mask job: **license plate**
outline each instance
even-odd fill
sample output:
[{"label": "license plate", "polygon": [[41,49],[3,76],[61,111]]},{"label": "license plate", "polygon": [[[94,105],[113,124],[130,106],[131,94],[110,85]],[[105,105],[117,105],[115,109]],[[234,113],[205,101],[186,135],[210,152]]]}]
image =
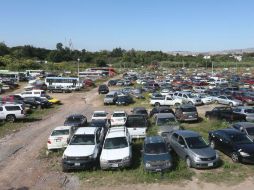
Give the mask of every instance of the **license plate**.
[{"label": "license plate", "polygon": [[61,139],[57,139],[54,141],[59,142],[61,141]]},{"label": "license plate", "polygon": [[156,169],[157,172],[160,172],[162,170],[160,169]]},{"label": "license plate", "polygon": [[190,118],[194,117],[190,115],[189,118]]},{"label": "license plate", "polygon": [[115,163],[115,164],[110,165],[113,167],[118,167],[118,164]]},{"label": "license plate", "polygon": [[208,166],[213,166],[213,163],[208,163]]},{"label": "license plate", "polygon": [[73,165],[77,166],[80,166],[80,163],[76,163]]}]

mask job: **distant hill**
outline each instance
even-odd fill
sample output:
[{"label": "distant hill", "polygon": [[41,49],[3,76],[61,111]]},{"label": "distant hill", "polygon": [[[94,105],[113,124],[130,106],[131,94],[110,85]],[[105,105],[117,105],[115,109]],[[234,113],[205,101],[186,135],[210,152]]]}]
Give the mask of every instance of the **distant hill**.
[{"label": "distant hill", "polygon": [[237,54],[250,53],[254,53],[254,48],[247,48],[245,49],[235,49],[229,50],[217,51],[201,52],[184,51],[171,51],[167,53],[173,55],[174,55],[178,54],[188,56],[186,55],[191,55],[195,56],[199,54],[206,55],[215,55],[232,54]]}]

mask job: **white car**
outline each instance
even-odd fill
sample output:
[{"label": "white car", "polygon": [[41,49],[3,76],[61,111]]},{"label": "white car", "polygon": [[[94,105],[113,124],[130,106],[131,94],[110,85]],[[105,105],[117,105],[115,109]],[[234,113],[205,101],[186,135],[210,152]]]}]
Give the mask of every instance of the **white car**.
[{"label": "white car", "polygon": [[68,141],[72,133],[71,128],[71,126],[59,126],[54,129],[50,135],[47,142],[47,146],[48,150],[59,149],[61,149],[67,147]]},{"label": "white car", "polygon": [[72,137],[68,145],[63,154],[62,159],[62,169],[64,172],[69,170],[72,169],[85,169],[93,167],[96,163],[96,162],[99,158],[99,154],[103,143],[104,134],[101,131],[101,127],[79,127],[75,133]]},{"label": "white car", "polygon": [[204,104],[210,104],[214,102],[213,97],[207,94],[199,93],[195,94],[192,94],[195,96],[201,99],[201,102]]},{"label": "white car", "polygon": [[21,94],[16,94],[18,95],[22,97],[22,98],[29,97],[42,97],[46,95],[46,92],[43,90],[30,90],[32,91],[26,91],[19,93]]},{"label": "white car", "polygon": [[9,122],[13,122],[17,120],[15,119],[22,119],[26,117],[25,109],[23,105],[22,104],[8,103],[6,104],[4,104],[0,105],[0,120],[5,120]]},{"label": "white car", "polygon": [[105,138],[105,139],[101,153],[100,160],[100,165],[101,169],[119,168],[123,168],[131,166],[132,154],[131,138],[128,131],[128,129],[124,126],[120,126],[122,127],[114,127],[109,129]]},{"label": "white car", "polygon": [[124,111],[117,111],[113,112],[113,113],[110,120],[111,122],[111,126],[122,125],[124,125],[127,119],[127,113]]},{"label": "white car", "polygon": [[169,94],[171,92],[170,89],[162,89],[160,93],[161,94],[165,96]]},{"label": "white car", "polygon": [[93,115],[92,116],[91,120],[104,120],[108,119],[108,113],[105,111],[94,111]]}]

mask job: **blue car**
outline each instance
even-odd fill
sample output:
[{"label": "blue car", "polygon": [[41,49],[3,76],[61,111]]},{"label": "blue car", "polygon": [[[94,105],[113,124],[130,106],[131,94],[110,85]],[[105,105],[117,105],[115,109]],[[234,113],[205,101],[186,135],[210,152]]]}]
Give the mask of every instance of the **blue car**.
[{"label": "blue car", "polygon": [[163,172],[167,170],[171,169],[172,165],[172,156],[171,156],[164,140],[161,136],[150,136],[152,137],[147,137],[145,138],[142,152],[143,152],[143,160],[144,168],[146,171],[155,172]]}]

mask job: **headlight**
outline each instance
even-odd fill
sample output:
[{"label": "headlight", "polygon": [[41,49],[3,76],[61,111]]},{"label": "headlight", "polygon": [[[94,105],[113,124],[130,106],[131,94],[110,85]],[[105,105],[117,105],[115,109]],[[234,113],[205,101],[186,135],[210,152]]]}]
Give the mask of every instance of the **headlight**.
[{"label": "headlight", "polygon": [[240,152],[240,155],[244,157],[246,157],[250,156],[248,153],[244,152]]},{"label": "headlight", "polygon": [[69,157],[67,156],[64,154],[63,153],[62,159],[67,159]]},{"label": "headlight", "polygon": [[171,167],[171,162],[169,161],[165,161],[165,166],[167,167]]},{"label": "headlight", "polygon": [[101,159],[100,162],[106,164],[108,161],[109,160]]},{"label": "headlight", "polygon": [[151,165],[150,163],[146,163],[145,166],[146,167],[148,168],[152,166]]},{"label": "headlight", "polygon": [[94,158],[93,157],[93,154],[87,157],[90,159]]},{"label": "headlight", "polygon": [[123,161],[129,161],[130,159],[130,157],[128,156],[126,157],[125,158],[124,156]]},{"label": "headlight", "polygon": [[195,156],[194,159],[196,161],[201,161],[201,159],[199,157]]}]

